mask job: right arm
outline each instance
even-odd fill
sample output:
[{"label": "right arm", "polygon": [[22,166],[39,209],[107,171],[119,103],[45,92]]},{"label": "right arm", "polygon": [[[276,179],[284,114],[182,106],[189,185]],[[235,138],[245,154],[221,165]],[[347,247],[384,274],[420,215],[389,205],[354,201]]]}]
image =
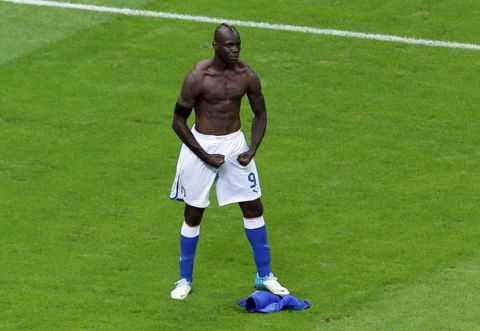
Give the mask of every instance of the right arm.
[{"label": "right arm", "polygon": [[177,100],[177,103],[173,117],[172,128],[184,144],[196,155],[207,164],[216,168],[220,167],[224,162],[224,156],[219,154],[209,154],[203,149],[195,138],[190,129],[188,128],[187,121],[192,109],[195,105],[197,100],[200,96],[201,90],[201,75],[195,70],[188,74],[183,84],[180,95]]}]

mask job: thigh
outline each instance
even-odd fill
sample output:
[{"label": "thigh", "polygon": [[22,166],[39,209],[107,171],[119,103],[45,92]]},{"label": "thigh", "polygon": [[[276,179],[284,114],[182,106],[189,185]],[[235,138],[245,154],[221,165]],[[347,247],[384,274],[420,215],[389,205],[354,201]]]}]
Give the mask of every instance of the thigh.
[{"label": "thigh", "polygon": [[199,208],[205,208],[210,204],[209,197],[209,193],[217,174],[217,170],[207,165],[194,154],[189,148],[184,145],[182,148],[177,166],[177,170],[170,197],[176,200],[180,200],[191,206]]},{"label": "thigh", "polygon": [[219,170],[216,187],[218,202],[220,206],[232,203],[255,200],[261,197],[261,187],[255,162],[253,159],[247,166],[243,166],[236,160],[237,154],[232,154],[227,156],[224,164]]}]

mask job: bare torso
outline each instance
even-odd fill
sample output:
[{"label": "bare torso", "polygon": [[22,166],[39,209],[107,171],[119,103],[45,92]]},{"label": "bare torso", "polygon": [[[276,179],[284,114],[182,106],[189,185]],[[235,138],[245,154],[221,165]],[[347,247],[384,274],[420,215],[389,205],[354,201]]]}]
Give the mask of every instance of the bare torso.
[{"label": "bare torso", "polygon": [[199,63],[194,70],[194,74],[199,78],[196,82],[199,93],[194,104],[195,114],[195,126],[197,131],[205,134],[216,135],[225,135],[239,130],[241,126],[240,113],[241,100],[248,90],[249,86],[249,77],[253,73],[246,64],[240,61],[233,67],[223,70],[218,70],[213,64],[213,60],[206,60]]},{"label": "bare torso", "polygon": [[182,86],[181,92],[176,104],[181,107],[185,113],[175,113],[172,125],[173,129],[183,142],[187,146],[202,160],[209,165],[218,168],[224,161],[224,155],[208,154],[196,140],[186,123],[192,107],[195,111],[195,128],[198,132],[209,135],[224,135],[238,131],[241,127],[240,111],[242,98],[247,95],[251,110],[254,114],[251,130],[251,140],[248,151],[238,155],[239,164],[247,165],[254,156],[259,145],[265,133],[267,116],[264,99],[259,78],[253,70],[240,60],[231,61],[231,63],[214,59],[200,61],[187,76]]}]

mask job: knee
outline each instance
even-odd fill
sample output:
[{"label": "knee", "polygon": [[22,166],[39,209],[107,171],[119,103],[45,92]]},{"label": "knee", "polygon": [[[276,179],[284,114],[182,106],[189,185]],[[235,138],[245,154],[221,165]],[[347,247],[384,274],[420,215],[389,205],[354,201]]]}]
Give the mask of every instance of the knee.
[{"label": "knee", "polygon": [[200,225],[201,221],[200,219],[192,218],[185,218],[185,222],[188,226],[192,227],[196,227],[196,226]]},{"label": "knee", "polygon": [[260,200],[253,200],[255,201],[246,202],[241,204],[241,208],[243,213],[244,218],[255,218],[259,217],[263,215],[263,206]]},{"label": "knee", "polygon": [[198,208],[187,205],[185,205],[185,209],[184,214],[185,223],[191,227],[194,227],[200,225],[203,215],[204,209],[202,208]]}]

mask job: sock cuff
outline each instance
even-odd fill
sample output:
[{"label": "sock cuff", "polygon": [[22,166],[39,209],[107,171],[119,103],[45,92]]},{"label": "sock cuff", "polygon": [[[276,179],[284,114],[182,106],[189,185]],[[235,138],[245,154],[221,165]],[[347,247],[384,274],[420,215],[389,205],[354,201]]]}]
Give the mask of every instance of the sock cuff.
[{"label": "sock cuff", "polygon": [[200,232],[200,225],[193,227],[190,226],[184,221],[182,225],[181,231],[181,235],[185,237],[192,238],[199,236]]},{"label": "sock cuff", "polygon": [[243,218],[244,222],[244,225],[245,229],[256,229],[265,226],[265,223],[263,215],[262,216],[255,218]]}]

